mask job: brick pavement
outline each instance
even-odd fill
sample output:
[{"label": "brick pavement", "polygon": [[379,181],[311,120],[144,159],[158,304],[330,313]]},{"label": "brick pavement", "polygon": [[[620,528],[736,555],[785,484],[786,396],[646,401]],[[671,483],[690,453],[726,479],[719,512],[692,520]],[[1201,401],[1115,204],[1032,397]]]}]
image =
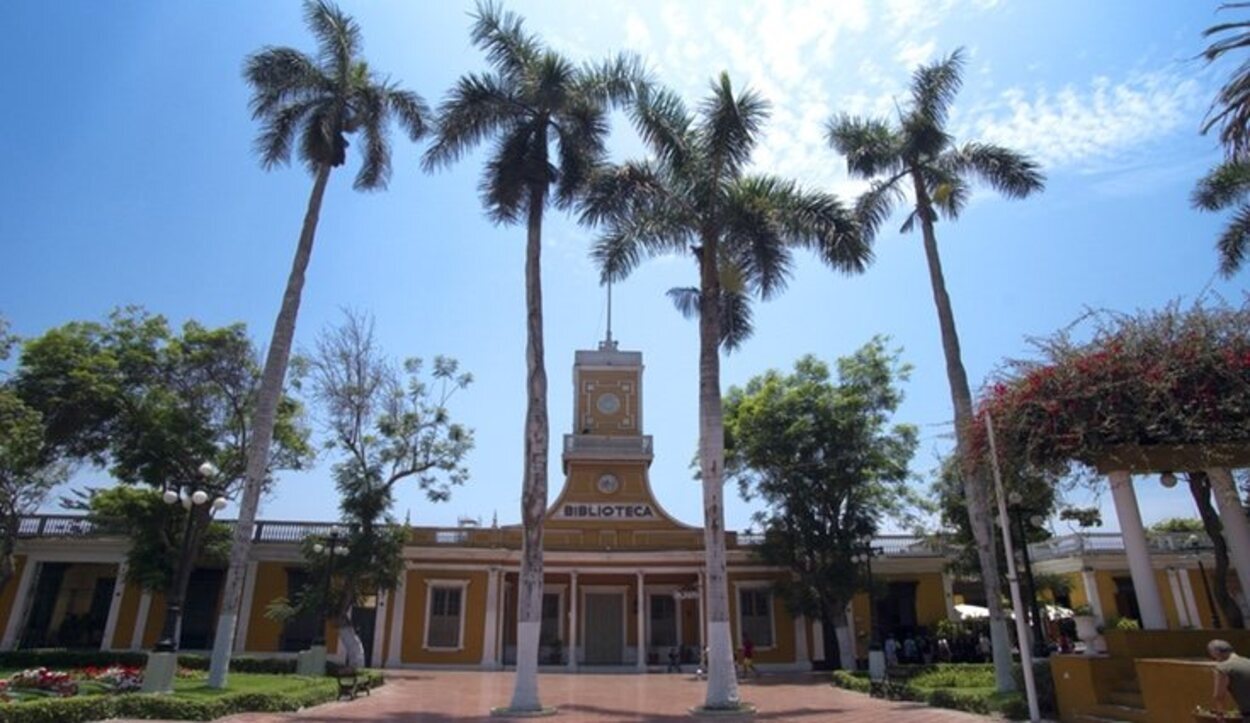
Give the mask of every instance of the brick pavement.
[{"label": "brick pavement", "polygon": [[[371,721],[377,723],[458,723],[495,720],[486,715],[491,707],[508,703],[513,677],[512,672],[388,671],[388,683],[368,697],[353,702],[331,703],[291,714],[248,714],[222,719],[231,723],[336,723],[340,721]],[[687,723],[697,720],[686,713],[689,707],[702,702],[705,684],[688,676],[652,674],[648,675],[542,674],[539,687],[545,704],[558,706],[560,713],[555,717],[535,719],[564,723],[636,723],[640,722]],[[832,687],[826,674],[787,676],[776,675],[742,683],[741,698],[758,706],[756,721],[814,723],[829,721],[835,723],[963,723],[986,722],[985,717],[924,707],[914,703],[882,701]],[[703,720],[750,720],[745,718]]]}]

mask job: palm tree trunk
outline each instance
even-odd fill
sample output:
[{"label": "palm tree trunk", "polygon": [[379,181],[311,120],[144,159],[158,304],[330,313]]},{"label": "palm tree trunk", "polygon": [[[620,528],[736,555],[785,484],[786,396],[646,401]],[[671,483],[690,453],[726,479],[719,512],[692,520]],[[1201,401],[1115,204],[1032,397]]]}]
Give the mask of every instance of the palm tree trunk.
[{"label": "palm tree trunk", "polygon": [[1195,470],[1187,475],[1190,489],[1205,530],[1212,542],[1216,563],[1213,582],[1215,599],[1219,607],[1223,621],[1229,628],[1238,629],[1246,627],[1240,607],[1230,593],[1228,586],[1228,574],[1230,567],[1230,561],[1227,544],[1223,535],[1222,524],[1218,514],[1212,502],[1210,481],[1205,472]]},{"label": "palm tree trunk", "polygon": [[913,170],[912,176],[932,289],[938,316],[949,386],[954,409],[957,457],[960,463],[970,525],[974,537],[990,619],[990,627],[997,689],[1001,692],[1014,691],[1011,646],[1000,596],[998,562],[994,550],[992,523],[986,484],[983,479],[983,467],[969,453],[968,435],[973,419],[971,392],[963,363],[951,302],[947,292],[934,230],[932,204],[919,173]]},{"label": "palm tree trunk", "polygon": [[736,708],[740,702],[734,663],[729,614],[723,500],[723,473],[724,453],[723,418],[719,371],[720,321],[720,284],[715,237],[705,237],[699,256],[701,284],[699,329],[700,335],[699,384],[699,454],[704,510],[704,534],[707,602],[708,680],[705,704],[706,708]]},{"label": "palm tree trunk", "polygon": [[542,708],[538,691],[537,674],[543,591],[543,524],[547,502],[548,439],[547,384],[544,360],[541,278],[541,234],[545,195],[543,186],[531,189],[529,208],[525,274],[527,310],[527,405],[524,448],[525,462],[522,502],[523,540],[518,593],[517,667],[511,710],[538,710]]},{"label": "palm tree trunk", "polygon": [[221,612],[216,630],[208,686],[215,688],[225,688],[241,596],[260,495],[266,476],[275,420],[289,360],[306,271],[309,263],[323,199],[331,168],[323,164],[318,168],[306,211],[296,252],[272,335],[251,426],[252,436],[248,441],[246,474],[238,520],[234,529],[230,560]]}]

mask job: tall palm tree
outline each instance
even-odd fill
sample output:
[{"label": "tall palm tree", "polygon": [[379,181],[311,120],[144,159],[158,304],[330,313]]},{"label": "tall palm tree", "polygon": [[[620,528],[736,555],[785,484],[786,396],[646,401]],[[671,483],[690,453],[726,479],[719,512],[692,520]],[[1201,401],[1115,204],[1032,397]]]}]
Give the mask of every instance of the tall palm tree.
[{"label": "tall palm tree", "polygon": [[524,30],[522,18],[487,2],[478,4],[471,35],[474,44],[486,53],[491,70],[462,76],[441,104],[435,140],[423,159],[427,170],[451,165],[481,143],[494,141],[480,184],[482,202],[490,218],[499,224],[527,224],[525,276],[527,335],[527,402],[525,422],[522,506],[523,539],[518,598],[517,672],[510,710],[521,711],[541,710],[537,681],[538,644],[541,625],[543,582],[542,531],[546,509],[549,442],[541,280],[541,241],[544,212],[549,204],[568,210],[583,191],[588,175],[604,156],[610,108],[631,98],[635,84],[643,81],[636,59],[624,54],[596,66],[578,66]]},{"label": "tall palm tree", "polygon": [[884,119],[836,116],[828,124],[828,139],[833,148],[845,156],[850,175],[873,180],[869,189],[857,200],[856,213],[866,235],[873,237],[897,205],[906,203],[909,195],[911,208],[899,232],[909,232],[920,227],[940,329],[950,391],[954,409],[957,454],[991,620],[997,688],[1012,690],[1011,652],[999,590],[999,571],[993,549],[989,496],[983,467],[969,452],[969,433],[973,420],[971,392],[962,359],[952,306],[942,271],[934,226],[940,217],[955,221],[967,203],[972,181],[982,181],[1009,198],[1022,198],[1044,189],[1044,179],[1037,164],[1027,156],[1001,146],[973,141],[959,146],[946,128],[949,108],[962,84],[963,50],[957,50],[948,57],[914,71],[908,104],[899,110],[897,125]]},{"label": "tall palm tree", "polygon": [[725,551],[723,496],[724,445],[719,348],[734,349],[751,335],[749,302],[753,298],[770,298],[783,290],[793,267],[794,247],[814,249],[831,266],[851,273],[863,270],[872,258],[849,211],[833,195],[803,191],[792,181],[746,171],[769,110],[763,98],[750,90],[735,95],[727,74],[722,74],[694,114],[669,90],[645,91],[630,114],[651,155],[647,160],[600,169],[583,208],[583,221],[604,227],[592,251],[606,281],[622,280],[647,256],[689,254],[697,264],[699,287],[669,292],[680,309],[699,321],[699,457],[704,506],[709,663],[706,708],[733,708],[739,705],[731,645]]},{"label": "tall palm tree", "polygon": [[293,148],[314,179],[293,263],[269,345],[252,426],[253,434],[248,451],[246,478],[233,544],[221,615],[216,631],[210,681],[212,687],[224,687],[246,566],[277,410],[285,379],[302,291],[324,195],[331,171],[345,164],[349,134],[362,137],[361,162],[353,187],[362,191],[385,189],[391,173],[390,122],[393,118],[413,142],[425,133],[430,112],[421,97],[373,71],[361,56],[363,42],[358,24],[328,0],[305,0],[305,23],[318,41],[316,57],[288,47],[267,47],[245,59],[244,75],[253,90],[251,106],[253,118],[264,123],[255,145],[266,171],[289,162]]},{"label": "tall palm tree", "polygon": [[[1218,127],[1220,143],[1225,147],[1226,158],[1199,181],[1190,199],[1196,208],[1212,212],[1237,209],[1217,241],[1221,273],[1227,278],[1239,270],[1250,247],[1250,61],[1243,61],[1219,91],[1201,128],[1203,135]],[[1250,21],[1234,21],[1215,25],[1205,30],[1203,35],[1208,38],[1219,36],[1202,52],[1202,57],[1211,63],[1234,51],[1242,52],[1250,48]],[[1222,5],[1221,9],[1250,9],[1250,3],[1239,2]]]}]

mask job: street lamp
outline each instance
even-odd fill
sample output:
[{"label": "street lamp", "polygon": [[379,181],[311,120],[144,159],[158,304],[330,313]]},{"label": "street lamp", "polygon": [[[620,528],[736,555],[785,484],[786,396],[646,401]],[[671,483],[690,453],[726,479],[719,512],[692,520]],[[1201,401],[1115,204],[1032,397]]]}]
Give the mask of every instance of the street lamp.
[{"label": "street lamp", "polygon": [[870,649],[880,648],[881,643],[878,617],[875,605],[875,589],[872,566],[872,558],[883,553],[883,547],[873,547],[870,539],[861,546],[851,559],[854,564],[864,566],[866,573],[869,601]]},{"label": "street lamp", "polygon": [[325,545],[319,542],[314,544],[312,548],[315,554],[327,554],[327,572],[324,585],[323,606],[323,617],[317,628],[312,644],[324,646],[326,642],[325,637],[325,624],[329,617],[331,611],[330,594],[336,554],[349,555],[349,547],[340,544],[341,536],[337,529],[333,529],[328,536]]},{"label": "street lamp", "polygon": [[[1023,497],[1019,492],[1013,491],[1007,496],[1018,532],[1032,616],[1034,636],[1033,647],[1035,657],[1048,657],[1049,649],[1044,631],[1037,598],[1037,592],[1031,562],[1022,505]],[[1034,515],[1029,520],[1034,527],[1041,527],[1045,519],[1039,515]]]},{"label": "street lamp", "polygon": [[[179,644],[178,640],[181,624],[182,605],[189,579],[195,551],[193,545],[196,510],[201,509],[209,502],[209,493],[202,489],[193,489],[189,486],[183,485],[176,491],[166,486],[161,498],[169,506],[180,502],[187,513],[182,538],[178,566],[175,570],[175,579],[167,601],[165,619],[160,639],[154,648],[156,652],[176,652]],[[205,482],[211,483],[220,472],[211,462],[204,462],[198,467],[198,472]],[[208,519],[228,505],[224,497],[219,496],[214,498],[206,511]]]}]

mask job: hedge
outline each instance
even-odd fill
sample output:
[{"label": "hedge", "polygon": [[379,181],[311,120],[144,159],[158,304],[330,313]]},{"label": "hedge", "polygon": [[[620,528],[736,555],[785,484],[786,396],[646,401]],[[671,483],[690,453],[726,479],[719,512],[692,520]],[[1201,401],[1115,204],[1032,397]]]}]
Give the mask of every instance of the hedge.
[{"label": "hedge", "polygon": [[[80,696],[69,698],[55,698],[0,706],[0,723],[85,723],[114,718],[185,720],[210,720],[243,712],[281,712],[292,711],[334,700],[338,692],[337,682],[328,678],[308,678],[308,685],[299,690],[273,693],[228,693],[209,699],[195,699],[169,695],[126,694],[114,696]],[[381,674],[370,672],[367,678],[371,688],[382,684]]]},{"label": "hedge", "polygon": [[[925,666],[903,666],[890,670],[891,678],[875,686],[864,672],[833,671],[833,682],[835,686],[856,692],[877,694],[887,699],[923,702],[927,705],[985,715],[998,711],[1010,720],[1028,720],[1027,703],[1022,693],[999,695],[993,692],[993,669],[991,665],[938,664]],[[1053,715],[1056,708],[1053,680],[1050,674],[1049,661],[1034,662],[1035,677],[1042,716]],[[1022,668],[1018,664],[1013,668],[1018,690],[1023,692]]]},{"label": "hedge", "polygon": [[[147,652],[122,652],[45,649],[41,650],[22,650],[0,653],[0,669],[24,669],[42,667],[59,670],[118,665],[133,667],[144,667],[147,661]],[[278,674],[294,674],[297,662],[294,658],[258,658],[242,656],[231,658],[230,671],[241,673]],[[195,670],[207,670],[210,666],[210,657],[203,655],[183,654],[178,657],[179,667]],[[326,669],[332,673],[340,666],[328,660]]]}]

